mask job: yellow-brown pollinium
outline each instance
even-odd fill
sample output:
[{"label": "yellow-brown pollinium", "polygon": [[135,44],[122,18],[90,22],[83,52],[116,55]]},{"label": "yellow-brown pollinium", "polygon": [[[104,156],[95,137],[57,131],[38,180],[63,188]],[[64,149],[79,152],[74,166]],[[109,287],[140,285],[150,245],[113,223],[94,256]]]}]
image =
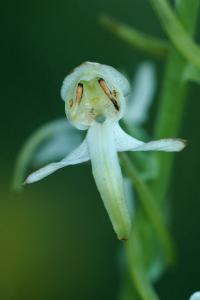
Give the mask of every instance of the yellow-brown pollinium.
[{"label": "yellow-brown pollinium", "polygon": [[103,78],[99,79],[98,81],[100,85],[104,91],[105,93],[112,102],[116,110],[119,111],[120,107],[119,109],[119,105],[116,98],[117,97],[117,93],[116,90],[114,90],[111,92]]}]

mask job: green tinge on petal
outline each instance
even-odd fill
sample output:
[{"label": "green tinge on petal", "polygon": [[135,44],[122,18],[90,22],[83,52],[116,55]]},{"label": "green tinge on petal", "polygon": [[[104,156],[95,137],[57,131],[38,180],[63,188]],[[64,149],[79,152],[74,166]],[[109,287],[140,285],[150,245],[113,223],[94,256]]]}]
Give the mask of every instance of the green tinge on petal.
[{"label": "green tinge on petal", "polygon": [[97,123],[91,126],[88,132],[87,138],[91,160],[93,174],[99,191],[115,231],[117,235],[120,240],[124,240],[128,239],[130,233],[131,227],[131,218],[128,203],[125,197],[122,175],[118,159],[113,131],[115,124],[111,124],[109,121],[105,121],[103,124]]}]

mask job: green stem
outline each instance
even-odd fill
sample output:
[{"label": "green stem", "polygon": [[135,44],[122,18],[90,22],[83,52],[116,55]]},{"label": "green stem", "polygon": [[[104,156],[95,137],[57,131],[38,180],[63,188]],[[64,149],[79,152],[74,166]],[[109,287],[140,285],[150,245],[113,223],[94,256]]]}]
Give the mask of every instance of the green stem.
[{"label": "green stem", "polygon": [[164,218],[158,206],[157,206],[152,194],[148,187],[140,176],[127,154],[123,153],[120,156],[125,170],[132,181],[135,188],[139,196],[138,197],[145,212],[154,228],[154,229],[157,234],[158,238],[159,238],[165,252],[166,259],[168,263],[173,263],[174,259],[174,245],[172,239],[166,226],[163,222]]},{"label": "green stem", "polygon": [[124,24],[120,23],[105,15],[100,16],[100,21],[103,26],[123,41],[127,43],[131,46],[140,50],[146,53],[153,55],[157,57],[165,57],[168,52],[168,46],[166,42],[161,40],[161,39],[150,36],[144,33]]},{"label": "green stem", "polygon": [[[179,134],[184,114],[186,103],[186,99],[188,92],[188,84],[183,78],[183,74],[187,63],[177,51],[173,49],[171,50],[166,68],[160,102],[155,128],[155,138],[170,137],[175,137]],[[169,184],[170,176],[174,159],[174,154],[157,153],[156,155],[160,168],[158,177],[153,185],[153,192],[158,200],[162,202],[165,197]],[[199,9],[199,0],[183,0],[178,2],[176,10],[179,17],[187,29],[191,37],[193,35],[196,22],[198,7]],[[164,0],[150,0],[155,7],[155,2],[163,5],[160,9],[164,9],[166,4],[163,7]]]},{"label": "green stem", "polygon": [[123,274],[123,277],[121,287],[118,294],[117,299],[118,300],[133,300],[131,299],[137,300],[141,300],[141,298],[137,291],[135,287],[135,285],[133,285],[133,281],[131,277],[130,279],[130,272],[127,271],[127,272]]},{"label": "green stem", "polygon": [[[128,265],[130,276],[134,283],[134,285],[138,293],[143,300],[159,300],[159,299],[150,282],[146,276],[145,272],[143,269],[141,261],[142,261],[140,245],[141,245],[140,238],[137,228],[135,225],[134,230],[134,234],[132,240],[127,242],[126,247],[126,253],[128,261]],[[136,221],[135,224],[136,226]]]},{"label": "green stem", "polygon": [[[171,49],[168,60],[163,86],[160,105],[155,130],[155,134],[156,138],[165,137],[175,137],[179,132],[183,117],[188,89],[187,83],[183,79],[183,75],[187,62],[175,49]],[[122,157],[122,161],[129,176],[132,180],[137,191],[143,208],[157,233],[157,235],[162,243],[166,252],[166,256],[171,259],[173,255],[171,238],[163,222],[164,217],[161,213],[153,196],[155,194],[159,201],[164,199],[168,187],[174,156],[169,154],[162,154],[160,153],[156,155],[160,166],[159,175],[153,187],[153,194],[141,178],[132,163],[125,154]],[[128,261],[128,266],[130,274],[138,293],[143,300],[157,300],[158,298],[143,270],[140,245],[142,245],[137,227],[137,222],[135,221],[133,240],[129,241],[126,248]],[[199,1],[195,0],[179,0],[176,5],[176,11],[181,21],[191,36],[192,36],[195,26]],[[175,39],[179,39],[180,34],[182,34],[182,26],[177,29],[181,28],[181,32],[171,27],[178,26],[174,19],[175,15],[169,11],[169,7],[166,1],[158,0],[150,0],[157,10],[158,15],[163,18],[162,23],[166,25],[166,21],[170,29],[166,28],[167,33],[176,45]],[[157,5],[162,5],[160,11]],[[165,19],[167,13],[170,19]],[[197,58],[192,54],[193,60]],[[181,54],[186,53],[182,50]]]},{"label": "green stem", "polygon": [[[200,47],[195,44],[192,39],[190,34],[188,36],[188,30],[190,33],[189,27],[193,27],[194,22],[196,19],[196,15],[198,10],[199,4],[199,0],[189,0],[187,4],[183,8],[181,1],[177,1],[177,10],[180,18],[180,22],[175,14],[166,0],[149,0],[151,4],[159,18],[162,25],[166,33],[178,51],[189,61],[193,64],[200,68]],[[192,16],[190,20],[188,17],[188,15]],[[184,17],[188,20],[186,22]],[[183,21],[184,27],[181,22]]]}]

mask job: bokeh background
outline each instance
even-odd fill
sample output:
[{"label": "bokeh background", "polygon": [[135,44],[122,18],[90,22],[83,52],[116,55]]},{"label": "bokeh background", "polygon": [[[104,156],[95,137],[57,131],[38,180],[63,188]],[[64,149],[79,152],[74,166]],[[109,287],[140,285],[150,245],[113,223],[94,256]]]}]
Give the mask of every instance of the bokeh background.
[{"label": "bokeh background", "polygon": [[[69,167],[60,171],[40,182],[26,188],[22,194],[16,195],[11,192],[10,185],[16,156],[22,145],[29,135],[41,125],[56,118],[64,116],[64,104],[60,99],[60,88],[63,78],[73,67],[86,60],[109,64],[126,71],[131,79],[137,65],[144,60],[151,60],[151,58],[132,49],[118,40],[100,26],[98,22],[99,15],[103,12],[149,33],[159,36],[164,36],[159,24],[147,0],[86,0],[82,1],[78,0],[19,0],[2,2],[1,17],[1,93],[0,126],[1,130],[0,159],[0,299],[5,300],[97,299],[115,299],[120,287],[120,267],[118,261],[120,254],[120,244],[116,239],[96,188],[92,177],[90,164]],[[179,254],[179,260],[176,268],[170,271],[156,284],[162,300],[185,299],[195,290],[200,289],[200,196],[199,181],[200,159],[199,120],[200,102],[200,86],[192,84],[181,136],[189,140],[188,148],[177,157],[171,188],[171,193],[173,200],[173,233],[176,240]],[[147,126],[150,132],[156,112],[156,97]],[[163,61],[155,61],[158,79],[162,77],[164,65]],[[159,92],[160,80],[159,80],[157,96]]]}]

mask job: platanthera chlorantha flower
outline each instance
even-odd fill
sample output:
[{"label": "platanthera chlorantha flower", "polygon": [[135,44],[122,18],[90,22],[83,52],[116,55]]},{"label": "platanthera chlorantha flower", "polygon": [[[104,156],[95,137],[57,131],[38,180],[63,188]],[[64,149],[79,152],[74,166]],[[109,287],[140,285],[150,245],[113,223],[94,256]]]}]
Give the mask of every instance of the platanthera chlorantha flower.
[{"label": "platanthera chlorantha flower", "polygon": [[80,130],[87,130],[86,136],[82,143],[73,151],[60,161],[51,163],[28,176],[25,182],[30,183],[36,182],[58,170],[67,166],[85,162],[91,160],[93,175],[98,189],[115,231],[119,239],[128,239],[131,228],[131,214],[129,208],[128,202],[125,196],[123,179],[117,153],[123,151],[164,151],[169,152],[182,150],[184,147],[184,141],[177,139],[163,139],[146,143],[136,139],[123,131],[119,124],[119,120],[124,116],[126,105],[125,97],[127,96],[129,89],[129,84],[126,78],[113,67],[96,63],[86,62],[78,67],[70,74],[65,78],[61,91],[62,98],[65,102],[65,109],[67,117],[70,123]]}]

